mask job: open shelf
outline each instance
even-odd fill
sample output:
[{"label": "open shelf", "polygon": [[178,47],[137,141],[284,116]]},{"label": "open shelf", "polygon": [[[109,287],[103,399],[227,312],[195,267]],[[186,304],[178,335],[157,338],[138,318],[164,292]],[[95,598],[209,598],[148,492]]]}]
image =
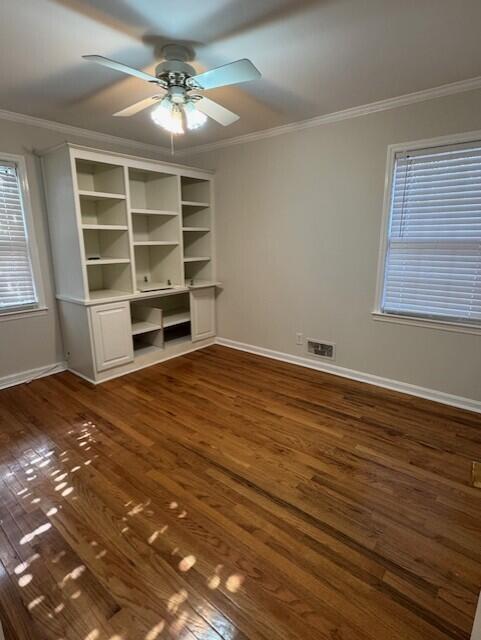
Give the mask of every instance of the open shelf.
[{"label": "open shelf", "polygon": [[195,287],[196,285],[205,286],[205,282],[212,282],[212,266],[210,260],[204,260],[188,259],[184,264],[185,284],[190,287]]},{"label": "open shelf", "polygon": [[161,353],[163,351],[163,347],[147,343],[140,337],[135,337],[133,347],[134,345],[134,362],[140,360],[146,357]]},{"label": "open shelf", "polygon": [[189,232],[202,233],[209,232],[211,228],[207,227],[197,227],[193,226],[189,227],[185,225],[182,229],[183,232]]},{"label": "open shelf", "polygon": [[154,331],[162,330],[162,326],[151,322],[143,321],[132,321],[132,335],[138,335],[149,332]]},{"label": "open shelf", "polygon": [[180,245],[176,244],[146,245],[143,244],[134,246],[135,255],[136,279],[140,290],[142,283],[162,283],[169,284],[176,286],[183,284],[183,280]]},{"label": "open shelf", "polygon": [[134,353],[138,355],[145,352],[148,348],[162,349],[164,344],[162,324],[162,310],[153,305],[150,300],[139,302],[133,302],[130,306],[132,330]]},{"label": "open shelf", "polygon": [[172,350],[183,345],[191,344],[192,342],[191,334],[189,328],[189,332],[184,335],[176,336],[169,336],[166,340],[164,344],[166,351]]},{"label": "open shelf", "polygon": [[101,162],[97,162],[80,159],[76,159],[76,164],[77,184],[80,194],[86,196],[95,194],[99,197],[125,197],[124,171],[122,166],[113,165]]},{"label": "open shelf", "polygon": [[210,261],[210,257],[184,257],[184,261],[185,263],[198,262],[205,262]]},{"label": "open shelf", "polygon": [[75,163],[77,176],[77,186],[81,195],[87,196],[95,194],[99,197],[125,197],[124,171],[123,167],[102,162],[95,162],[88,160],[77,159]]},{"label": "open shelf", "polygon": [[[131,305],[131,310],[132,320],[146,322],[156,325],[160,325],[164,332],[164,340],[167,340],[166,335],[170,335],[167,330],[182,325],[190,324],[191,317],[190,312],[190,299],[188,291],[158,298],[155,297],[144,301],[137,301]],[[186,333],[184,328],[180,333]],[[188,332],[190,336],[190,327]],[[146,328],[146,332],[150,330]]]},{"label": "open shelf", "polygon": [[125,199],[117,197],[111,198],[86,197],[80,196],[80,209],[82,225],[96,225],[97,227],[106,226],[116,226],[127,227],[127,212]]},{"label": "open shelf", "polygon": [[126,196],[124,195],[106,192],[100,192],[84,190],[79,190],[79,196],[84,199],[96,201],[101,200],[125,200]]},{"label": "open shelf", "polygon": [[134,246],[175,246],[179,245],[179,242],[170,241],[152,240],[149,240],[145,241],[134,241]]},{"label": "open shelf", "polygon": [[178,245],[180,242],[180,226],[178,217],[154,216],[140,214],[132,217],[132,225],[134,245]]},{"label": "open shelf", "polygon": [[[145,210],[157,212],[168,212],[169,216],[179,212],[179,201],[178,178],[177,176],[154,171],[149,171],[129,168],[129,177],[130,197],[132,210],[145,212]],[[153,215],[149,213],[145,215]]]},{"label": "open shelf", "polygon": [[179,308],[181,309],[174,309],[165,311],[163,315],[163,327],[166,328],[187,322],[190,322],[190,313],[189,309]]},{"label": "open shelf", "polygon": [[129,238],[126,228],[122,229],[98,228],[87,228],[83,229],[83,234],[85,254],[85,261],[89,264],[106,264],[118,262],[130,262],[130,257]]},{"label": "open shelf", "polygon": [[98,259],[86,259],[85,264],[89,266],[92,265],[102,265],[121,264],[125,264],[130,263],[130,258],[123,258],[105,257]]},{"label": "open shelf", "polygon": [[127,225],[119,225],[99,224],[83,224],[81,229],[88,230],[105,230],[122,231],[128,229]]},{"label": "open shelf", "polygon": [[118,297],[133,293],[131,273],[131,268],[128,260],[120,262],[101,262],[97,260],[86,264],[89,294],[91,299],[100,299]]},{"label": "open shelf", "polygon": [[188,207],[182,206],[182,225],[184,229],[194,230],[195,229],[205,229],[209,231],[211,227],[211,214],[210,207],[191,206]]},{"label": "open shelf", "polygon": [[210,200],[210,181],[202,179],[182,176],[181,179],[181,196],[182,204],[188,206],[209,206]]},{"label": "open shelf", "polygon": [[170,345],[171,346],[180,342],[185,342],[191,340],[191,329],[190,322],[186,322],[188,323],[179,324],[168,327],[164,329],[164,344],[166,347]]},{"label": "open shelf", "polygon": [[162,216],[171,217],[179,215],[177,211],[160,210],[150,209],[135,208],[131,208],[131,213],[138,215],[149,215]]},{"label": "open shelf", "polygon": [[183,207],[185,207],[206,208],[210,206],[208,202],[195,201],[189,200],[182,200],[181,203]]}]

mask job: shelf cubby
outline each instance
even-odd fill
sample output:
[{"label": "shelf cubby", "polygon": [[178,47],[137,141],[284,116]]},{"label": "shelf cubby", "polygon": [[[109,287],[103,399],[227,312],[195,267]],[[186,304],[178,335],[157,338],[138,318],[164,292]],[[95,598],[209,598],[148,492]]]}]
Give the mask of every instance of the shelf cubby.
[{"label": "shelf cubby", "polygon": [[148,302],[154,307],[161,310],[162,316],[162,326],[164,330],[170,327],[190,322],[190,298],[188,293],[181,293],[154,299]]},{"label": "shelf cubby", "polygon": [[211,220],[210,207],[202,205],[188,205],[182,204],[182,226],[189,228],[204,228],[211,229]]},{"label": "shelf cubby", "polygon": [[85,257],[86,263],[98,262],[104,259],[121,259],[126,262],[130,261],[129,239],[127,229],[107,229],[85,228],[83,230]]},{"label": "shelf cubby", "polygon": [[161,241],[175,243],[179,244],[180,236],[179,220],[178,216],[165,216],[137,214],[132,216],[132,224],[134,244],[141,242],[157,242]]},{"label": "shelf cubby", "polygon": [[163,349],[162,310],[147,303],[136,302],[130,304],[131,316],[131,321],[133,341],[134,353],[142,353],[151,348]]},{"label": "shelf cubby", "polygon": [[211,251],[211,239],[209,233],[184,233],[183,239],[184,241],[184,258],[206,257],[210,257]]},{"label": "shelf cubby", "polygon": [[141,289],[143,283],[162,283],[167,284],[169,280],[173,286],[179,286],[183,284],[182,263],[180,248],[179,244],[173,245],[134,245],[137,287]]},{"label": "shelf cubby", "polygon": [[85,197],[89,196],[93,197],[97,194],[97,198],[108,198],[116,195],[125,197],[125,188],[123,167],[100,162],[95,162],[82,159],[77,159],[76,164],[77,184],[79,192]]},{"label": "shelf cubby", "polygon": [[130,262],[109,264],[103,264],[98,261],[93,261],[86,264],[87,276],[90,299],[96,299],[113,298],[124,295],[133,293]]},{"label": "shelf cubby", "polygon": [[80,209],[82,225],[127,225],[127,212],[125,199],[114,199],[110,198],[104,199],[94,199],[80,194]]},{"label": "shelf cubby", "polygon": [[202,260],[189,260],[184,263],[185,282],[188,286],[212,281],[212,268],[210,259]]},{"label": "shelf cubby", "polygon": [[164,345],[167,349],[170,346],[191,340],[191,327],[190,322],[176,325],[166,328],[163,333]]},{"label": "shelf cubby", "polygon": [[181,202],[187,206],[194,206],[198,203],[209,207],[210,199],[210,181],[196,178],[182,176],[181,179]]},{"label": "shelf cubby", "polygon": [[129,168],[129,181],[131,210],[136,211],[140,211],[146,215],[153,214],[161,214],[173,215],[179,213],[179,201],[178,176],[152,171],[147,171]]}]

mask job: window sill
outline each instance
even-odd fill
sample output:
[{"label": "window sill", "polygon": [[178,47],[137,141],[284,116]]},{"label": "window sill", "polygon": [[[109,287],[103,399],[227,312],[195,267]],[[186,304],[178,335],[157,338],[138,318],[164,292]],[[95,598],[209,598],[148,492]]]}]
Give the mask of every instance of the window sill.
[{"label": "window sill", "polygon": [[467,334],[481,335],[481,326],[470,324],[465,324],[446,321],[423,318],[412,317],[383,313],[379,311],[373,311],[372,316],[373,320],[398,324],[402,324],[421,327]]},{"label": "window sill", "polygon": [[48,310],[48,308],[44,306],[33,308],[28,309],[2,312],[0,312],[0,322],[18,320],[30,317],[46,315]]}]

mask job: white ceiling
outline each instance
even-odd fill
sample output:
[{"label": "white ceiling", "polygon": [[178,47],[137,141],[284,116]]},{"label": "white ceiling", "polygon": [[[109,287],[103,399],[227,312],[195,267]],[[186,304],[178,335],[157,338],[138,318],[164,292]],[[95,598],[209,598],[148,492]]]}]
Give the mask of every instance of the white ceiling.
[{"label": "white ceiling", "polygon": [[166,42],[188,41],[196,48],[198,58],[193,64],[199,71],[247,56],[263,73],[262,79],[234,88],[224,88],[209,92],[209,96],[242,115],[240,121],[225,129],[213,122],[176,140],[177,147],[195,146],[481,75],[481,0],[55,0],[0,0],[0,108],[167,147],[169,136],[152,123],[148,111],[127,119],[112,118],[112,113],[155,92],[155,88],[144,82],[83,61],[80,55],[97,53],[153,73],[155,65],[155,51]]}]

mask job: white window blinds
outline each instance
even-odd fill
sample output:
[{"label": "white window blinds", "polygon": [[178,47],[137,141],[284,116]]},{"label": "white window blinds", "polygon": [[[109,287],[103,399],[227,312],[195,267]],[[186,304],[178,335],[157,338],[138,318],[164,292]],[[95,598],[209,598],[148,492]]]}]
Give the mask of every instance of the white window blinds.
[{"label": "white window blinds", "polygon": [[29,253],[21,190],[17,168],[13,163],[0,161],[0,313],[13,310],[36,306],[37,300]]},{"label": "white window blinds", "polygon": [[481,143],[475,143],[396,154],[392,186],[390,220],[388,232],[383,293],[381,304],[382,312],[472,323],[481,323]]}]

